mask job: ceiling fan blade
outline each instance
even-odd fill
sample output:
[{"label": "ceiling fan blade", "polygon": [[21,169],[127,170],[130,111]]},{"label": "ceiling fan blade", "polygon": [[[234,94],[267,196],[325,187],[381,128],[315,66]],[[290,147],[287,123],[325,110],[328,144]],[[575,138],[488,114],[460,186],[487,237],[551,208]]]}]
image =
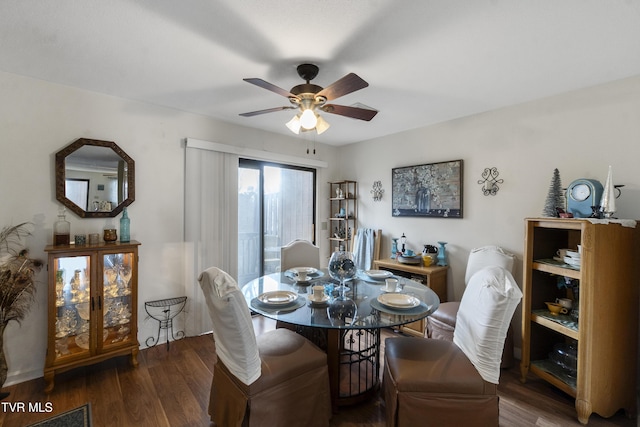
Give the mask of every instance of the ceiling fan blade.
[{"label": "ceiling fan blade", "polygon": [[357,75],[353,73],[350,73],[317,93],[316,96],[322,96],[329,100],[334,99],[367,87],[370,85]]},{"label": "ceiling fan blade", "polygon": [[280,111],[293,109],[297,109],[297,107],[289,106],[285,106],[281,107],[276,107],[268,109],[261,110],[238,114],[241,116],[246,117],[250,117],[263,114]]},{"label": "ceiling fan blade", "polygon": [[265,89],[269,90],[278,94],[285,97],[293,97],[297,98],[297,96],[284,89],[258,78],[246,78],[242,80],[250,83]]},{"label": "ceiling fan blade", "polygon": [[377,114],[377,110],[366,109],[362,108],[339,105],[331,104],[326,104],[320,108],[325,112],[362,120],[369,121]]}]

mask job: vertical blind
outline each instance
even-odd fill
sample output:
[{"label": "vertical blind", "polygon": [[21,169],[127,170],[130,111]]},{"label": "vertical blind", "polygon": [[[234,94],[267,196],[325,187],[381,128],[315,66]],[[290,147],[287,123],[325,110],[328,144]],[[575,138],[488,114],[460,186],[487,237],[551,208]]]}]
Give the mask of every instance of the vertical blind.
[{"label": "vertical blind", "polygon": [[197,280],[200,273],[210,267],[217,267],[227,272],[233,277],[237,277],[237,242],[238,156],[233,154],[187,147],[186,151],[185,178],[185,204],[184,227],[186,253],[185,280],[185,293],[191,301],[191,315],[187,317],[187,330],[195,335],[211,331],[209,315]]}]

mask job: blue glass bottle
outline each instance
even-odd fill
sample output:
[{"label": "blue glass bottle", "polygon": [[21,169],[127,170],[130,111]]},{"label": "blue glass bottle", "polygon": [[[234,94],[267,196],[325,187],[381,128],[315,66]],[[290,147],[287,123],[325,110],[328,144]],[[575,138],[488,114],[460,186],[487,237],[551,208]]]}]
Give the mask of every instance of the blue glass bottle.
[{"label": "blue glass bottle", "polygon": [[130,220],[127,213],[127,209],[126,206],[123,210],[123,215],[120,220],[120,241],[125,243],[130,241]]},{"label": "blue glass bottle", "polygon": [[445,245],[448,243],[446,242],[439,241],[438,244],[439,244],[439,248],[437,258],[438,260],[437,265],[440,266],[447,266],[448,264]]},{"label": "blue glass bottle", "polygon": [[398,239],[399,238],[392,238],[391,258],[391,259],[395,259],[398,249],[397,245]]}]

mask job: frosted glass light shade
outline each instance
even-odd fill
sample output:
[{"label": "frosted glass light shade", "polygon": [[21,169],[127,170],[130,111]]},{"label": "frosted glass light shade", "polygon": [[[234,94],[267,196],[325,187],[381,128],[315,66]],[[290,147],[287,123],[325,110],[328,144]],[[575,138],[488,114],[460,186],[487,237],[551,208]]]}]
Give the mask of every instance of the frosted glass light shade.
[{"label": "frosted glass light shade", "polygon": [[298,115],[295,115],[290,121],[286,123],[286,125],[293,133],[298,134],[299,134],[301,126],[300,119]]},{"label": "frosted glass light shade", "polygon": [[300,118],[300,123],[303,128],[308,130],[312,129],[316,126],[317,122],[317,119],[315,113],[310,109],[306,109],[308,110],[304,110]]},{"label": "frosted glass light shade", "polygon": [[304,113],[302,115],[298,114],[293,117],[286,125],[291,131],[297,135],[302,131],[309,131],[316,130],[317,134],[321,134],[327,130],[331,126],[321,116],[316,114],[311,110],[305,110],[305,112],[310,112],[313,116],[314,125],[308,128],[303,125],[304,119],[303,121]]},{"label": "frosted glass light shade", "polygon": [[330,126],[322,117],[323,116],[318,115],[317,118],[316,130],[318,135],[321,134],[327,130]]}]

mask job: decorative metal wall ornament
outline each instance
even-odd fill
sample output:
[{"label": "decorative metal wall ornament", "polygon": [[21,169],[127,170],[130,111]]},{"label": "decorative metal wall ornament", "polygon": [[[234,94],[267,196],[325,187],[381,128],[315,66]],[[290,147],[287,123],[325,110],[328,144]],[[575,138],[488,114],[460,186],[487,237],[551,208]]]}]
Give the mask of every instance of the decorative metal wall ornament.
[{"label": "decorative metal wall ornament", "polygon": [[499,173],[496,167],[490,168],[485,168],[481,176],[483,179],[477,181],[478,184],[482,185],[482,191],[485,196],[495,196],[500,189],[497,184],[501,184],[505,181],[502,179],[497,179]]},{"label": "decorative metal wall ornament", "polygon": [[374,202],[375,201],[380,201],[384,192],[384,190],[382,187],[381,181],[378,180],[373,183],[373,187],[371,191],[369,192],[372,194]]}]

